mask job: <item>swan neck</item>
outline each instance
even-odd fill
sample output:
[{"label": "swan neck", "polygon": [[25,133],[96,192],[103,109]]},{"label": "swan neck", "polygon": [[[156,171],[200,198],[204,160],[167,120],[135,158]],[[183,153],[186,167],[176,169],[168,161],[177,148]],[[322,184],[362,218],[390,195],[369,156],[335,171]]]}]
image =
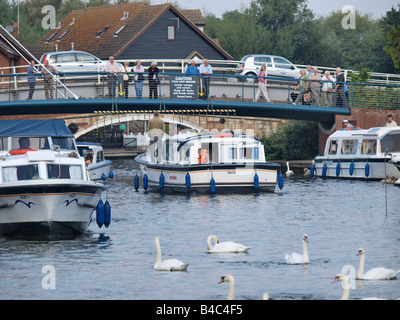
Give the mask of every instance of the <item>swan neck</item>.
[{"label": "swan neck", "polygon": [[161,250],[159,240],[158,236],[157,238],[156,236],[155,241],[157,252],[157,256],[156,260],[155,265],[157,265],[161,263]]},{"label": "swan neck", "polygon": [[308,263],[309,261],[308,252],[307,245],[305,240],[302,241],[303,249],[303,263]]},{"label": "swan neck", "polygon": [[344,289],[343,292],[341,299],[342,300],[347,300],[349,299],[350,291],[350,282],[348,278],[344,278],[346,279],[343,279],[342,284]]},{"label": "swan neck", "polygon": [[234,294],[234,279],[231,278],[229,281],[229,289],[228,293],[227,300],[233,300]]},{"label": "swan neck", "polygon": [[360,261],[359,268],[357,274],[357,278],[362,278],[364,274],[364,267],[365,259],[365,255],[364,253],[360,255]]},{"label": "swan neck", "polygon": [[[210,235],[207,239],[207,251],[211,251],[215,245],[217,242],[218,241],[218,237],[214,235]],[[211,243],[211,241],[214,241],[214,246]]]}]

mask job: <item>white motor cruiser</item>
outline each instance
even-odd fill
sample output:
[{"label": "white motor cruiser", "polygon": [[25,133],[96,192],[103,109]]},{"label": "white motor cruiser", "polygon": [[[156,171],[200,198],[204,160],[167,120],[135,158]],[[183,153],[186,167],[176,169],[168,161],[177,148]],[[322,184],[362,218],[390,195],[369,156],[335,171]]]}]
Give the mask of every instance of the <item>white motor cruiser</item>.
[{"label": "white motor cruiser", "polygon": [[2,120],[0,124],[0,235],[37,235],[41,236],[66,235],[84,233],[87,229],[97,205],[104,186],[89,179],[86,168],[84,158],[79,156],[74,137],[62,120]]}]

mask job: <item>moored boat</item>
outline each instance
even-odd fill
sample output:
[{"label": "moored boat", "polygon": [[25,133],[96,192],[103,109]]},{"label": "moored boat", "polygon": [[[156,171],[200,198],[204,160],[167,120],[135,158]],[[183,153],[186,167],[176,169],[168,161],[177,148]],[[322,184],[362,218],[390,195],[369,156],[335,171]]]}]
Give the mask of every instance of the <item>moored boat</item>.
[{"label": "moored boat", "polygon": [[380,180],[388,178],[396,179],[400,179],[400,127],[375,127],[368,129],[342,129],[335,132],[327,139],[324,155],[315,157],[314,159],[316,175],[322,177],[339,178]]},{"label": "moored boat", "polygon": [[0,124],[0,234],[7,235],[26,235],[55,236],[85,233],[99,201],[99,196],[105,188],[101,183],[96,183],[88,178],[84,158],[79,156],[74,137],[62,120],[2,120]]},{"label": "moored boat", "polygon": [[90,154],[91,163],[87,164],[87,169],[88,169],[91,180],[101,180],[99,179],[105,180],[110,176],[112,161],[105,159],[104,154],[103,148],[99,143],[77,142],[77,147],[80,155],[86,159],[87,159]]},{"label": "moored boat", "polygon": [[[264,146],[257,138],[243,134],[237,135],[229,133],[213,134],[200,134],[186,133],[164,138],[160,150],[150,147],[147,152],[136,157],[136,162],[140,165],[144,178],[148,184],[149,189],[153,191],[179,193],[195,192],[202,193],[237,193],[274,192],[277,184],[280,168],[279,164],[265,161]],[[157,153],[162,154],[157,163]],[[157,152],[152,158],[151,152]]]}]

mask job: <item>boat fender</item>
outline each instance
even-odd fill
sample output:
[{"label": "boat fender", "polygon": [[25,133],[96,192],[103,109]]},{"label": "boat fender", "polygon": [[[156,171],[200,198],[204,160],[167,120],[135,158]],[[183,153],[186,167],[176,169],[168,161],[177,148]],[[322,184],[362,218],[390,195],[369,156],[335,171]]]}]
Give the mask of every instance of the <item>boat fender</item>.
[{"label": "boat fender", "polygon": [[139,178],[137,174],[136,174],[134,178],[134,187],[137,192],[139,188]]},{"label": "boat fender", "polygon": [[161,191],[164,189],[164,183],[165,179],[163,173],[161,172],[159,179],[159,187]]},{"label": "boat fender", "polygon": [[315,171],[315,167],[314,163],[312,163],[310,169],[310,178],[313,178],[314,176]]},{"label": "boat fender", "polygon": [[103,172],[102,176],[102,180],[105,181],[107,180],[107,177]]},{"label": "boat fender", "polygon": [[189,190],[191,186],[191,178],[189,172],[187,172],[185,176],[185,183],[187,190]]},{"label": "boat fender", "polygon": [[340,175],[341,165],[340,164],[340,160],[338,160],[338,162],[336,166],[336,176],[339,177]]},{"label": "boat fender", "polygon": [[114,173],[115,172],[111,171],[109,173],[109,178],[112,179],[114,178]]},{"label": "boat fender", "polygon": [[365,176],[368,178],[370,174],[370,167],[368,161],[365,166]]},{"label": "boat fender", "polygon": [[25,152],[34,151],[39,151],[36,149],[19,149],[15,150],[10,150],[9,153],[11,155],[21,155],[27,153]]},{"label": "boat fender", "polygon": [[216,186],[214,178],[212,177],[210,181],[210,191],[213,195],[216,191]]},{"label": "boat fender", "polygon": [[327,165],[325,162],[324,165],[322,169],[322,177],[325,178],[326,178],[327,172]]},{"label": "boat fender", "polygon": [[354,161],[352,160],[351,164],[350,162],[349,173],[351,177],[354,173]]},{"label": "boat fender", "polygon": [[103,226],[104,222],[104,204],[102,200],[103,199],[99,199],[98,203],[96,207],[96,221],[99,228],[101,228]]},{"label": "boat fender", "polygon": [[108,200],[106,200],[106,202],[104,204],[104,225],[107,229],[108,228],[111,222],[111,206]]},{"label": "boat fender", "polygon": [[258,192],[259,190],[259,178],[257,172],[254,176],[254,188],[255,192]]},{"label": "boat fender", "polygon": [[278,186],[282,191],[284,184],[283,179],[283,175],[281,172],[278,176]]},{"label": "boat fender", "polygon": [[145,191],[148,189],[148,178],[147,174],[144,174],[143,179],[143,187]]}]

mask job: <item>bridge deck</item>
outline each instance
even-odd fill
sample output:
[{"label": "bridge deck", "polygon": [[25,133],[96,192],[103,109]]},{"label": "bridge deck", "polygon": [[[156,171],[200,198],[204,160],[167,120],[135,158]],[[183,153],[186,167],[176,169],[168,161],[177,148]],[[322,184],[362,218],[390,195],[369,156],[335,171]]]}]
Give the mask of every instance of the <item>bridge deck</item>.
[{"label": "bridge deck", "polygon": [[210,100],[193,100],[171,99],[162,100],[148,99],[81,99],[75,99],[41,100],[0,101],[0,115],[22,115],[45,114],[74,114],[95,113],[120,112],[134,112],[158,110],[165,112],[207,113],[211,114],[215,113],[226,112],[232,113],[238,116],[245,116],[269,118],[305,120],[322,122],[333,123],[336,114],[343,115],[350,115],[350,109],[344,108],[329,107],[272,103],[238,101]]}]

